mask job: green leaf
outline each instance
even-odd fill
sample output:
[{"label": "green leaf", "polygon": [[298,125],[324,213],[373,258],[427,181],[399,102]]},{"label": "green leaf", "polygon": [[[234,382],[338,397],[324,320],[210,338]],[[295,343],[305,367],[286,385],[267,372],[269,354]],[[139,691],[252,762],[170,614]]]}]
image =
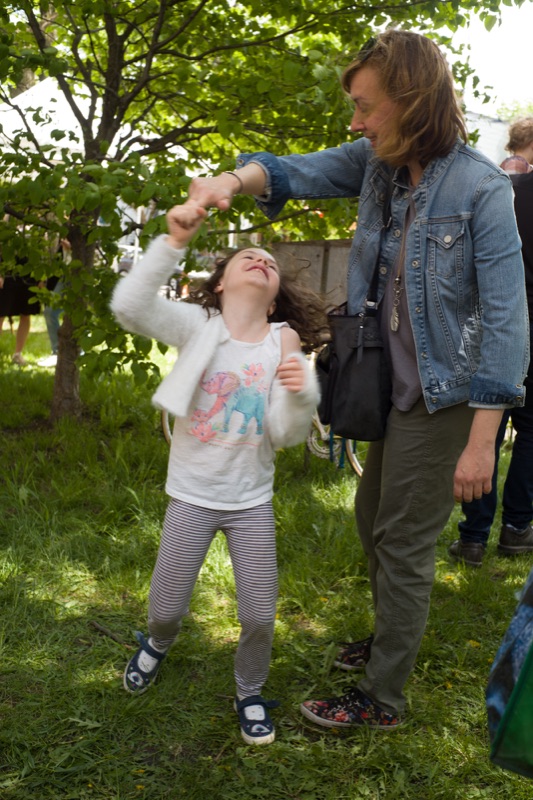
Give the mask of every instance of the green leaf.
[{"label": "green leaf", "polygon": [[498,17],[494,16],[486,16],[484,20],[484,25],[486,29],[490,32],[498,21]]},{"label": "green leaf", "polygon": [[146,383],[148,379],[148,372],[146,366],[137,362],[133,362],[131,366],[131,370],[135,380],[136,385],[142,385]]}]

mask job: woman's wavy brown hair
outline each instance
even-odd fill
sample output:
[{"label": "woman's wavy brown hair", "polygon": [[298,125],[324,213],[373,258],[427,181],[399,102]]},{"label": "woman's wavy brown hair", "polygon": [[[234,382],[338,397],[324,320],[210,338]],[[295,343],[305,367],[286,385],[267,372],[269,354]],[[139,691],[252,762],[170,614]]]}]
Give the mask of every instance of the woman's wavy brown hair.
[{"label": "woman's wavy brown hair", "polygon": [[421,35],[409,31],[389,30],[377,36],[373,47],[365,46],[358,56],[345,70],[341,78],[342,87],[349,94],[353,77],[361,67],[373,67],[379,73],[381,86],[388,97],[398,104],[398,112],[391,120],[390,132],[381,138],[376,150],[376,156],[395,167],[402,167],[415,158],[424,168],[433,158],[448,155],[459,136],[466,143],[468,135],[456,92],[451,71],[443,55],[435,42]]},{"label": "woman's wavy brown hair", "polygon": [[[329,330],[326,313],[326,304],[319,295],[308,287],[301,279],[301,274],[308,266],[283,265],[280,269],[280,286],[273,313],[268,317],[268,322],[286,322],[299,334],[304,352],[310,352],[322,345]],[[201,305],[210,314],[214,311],[221,311],[221,295],[215,291],[224,273],[226,267],[233,257],[243,250],[251,249],[249,245],[232,251],[215,259],[215,268],[211,275],[197,288],[190,291],[189,301]],[[276,257],[276,264],[280,262]]]}]

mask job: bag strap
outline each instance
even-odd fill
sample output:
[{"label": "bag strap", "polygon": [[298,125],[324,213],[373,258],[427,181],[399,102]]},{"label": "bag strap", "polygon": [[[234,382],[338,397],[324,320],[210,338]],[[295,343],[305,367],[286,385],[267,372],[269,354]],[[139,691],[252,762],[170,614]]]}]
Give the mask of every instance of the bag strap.
[{"label": "bag strap", "polygon": [[376,315],[378,307],[377,297],[378,291],[380,254],[385,232],[390,226],[392,221],[391,208],[391,203],[394,186],[392,173],[389,173],[385,193],[382,214],[382,223],[378,253],[375,266],[366,301],[365,302],[365,314],[372,316]]}]

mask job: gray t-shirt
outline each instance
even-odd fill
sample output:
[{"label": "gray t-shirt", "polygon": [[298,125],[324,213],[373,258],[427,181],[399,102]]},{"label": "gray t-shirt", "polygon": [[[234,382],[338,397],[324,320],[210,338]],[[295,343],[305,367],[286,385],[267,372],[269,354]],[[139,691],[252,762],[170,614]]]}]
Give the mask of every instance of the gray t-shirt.
[{"label": "gray t-shirt", "polygon": [[[409,411],[421,397],[422,390],[416,357],[416,351],[407,302],[405,275],[405,238],[416,213],[415,205],[411,198],[406,214],[402,243],[399,256],[388,281],[378,314],[385,350],[391,365],[392,376],[392,403],[400,411]],[[395,293],[395,279],[398,273],[401,277],[401,290],[399,297],[398,313],[399,325],[396,332],[391,329],[391,318]]]}]

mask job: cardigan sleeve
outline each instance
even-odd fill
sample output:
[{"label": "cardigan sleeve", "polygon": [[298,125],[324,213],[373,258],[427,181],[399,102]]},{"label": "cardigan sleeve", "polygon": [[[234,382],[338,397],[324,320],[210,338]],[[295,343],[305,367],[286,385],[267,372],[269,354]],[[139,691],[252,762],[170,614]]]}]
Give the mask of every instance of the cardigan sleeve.
[{"label": "cardigan sleeve", "polygon": [[274,449],[296,445],[305,440],[311,423],[312,417],[319,400],[319,392],[317,379],[306,358],[300,352],[288,354],[287,358],[296,357],[302,362],[306,371],[306,378],[304,388],[299,392],[288,392],[277,378],[274,380],[269,410],[268,421],[270,437]]},{"label": "cardigan sleeve", "polygon": [[184,256],[185,250],[178,250],[166,244],[166,237],[162,235],[152,242],[144,256],[125,277],[119,279],[114,291],[111,303],[111,309],[119,323],[127,330],[178,347],[182,346],[199,327],[205,324],[206,314],[198,305],[172,301],[160,295],[159,289],[175,271],[177,262]]}]

